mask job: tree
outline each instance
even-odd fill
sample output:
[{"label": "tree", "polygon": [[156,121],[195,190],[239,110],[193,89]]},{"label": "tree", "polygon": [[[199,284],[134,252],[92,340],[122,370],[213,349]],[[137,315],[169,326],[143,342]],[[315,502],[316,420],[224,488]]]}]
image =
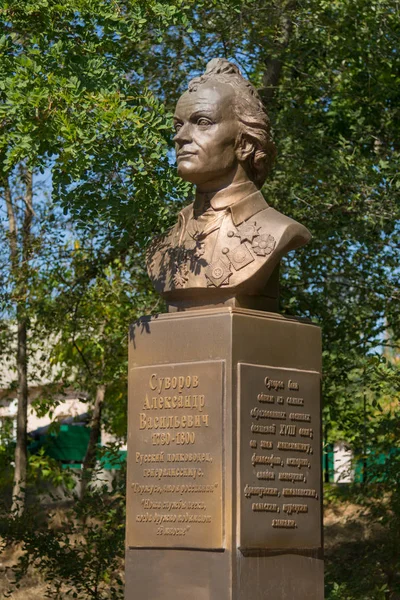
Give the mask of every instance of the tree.
[{"label": "tree", "polygon": [[[39,181],[34,182],[33,173],[22,163],[11,173],[5,176],[3,180],[5,216],[1,219],[0,241],[2,245],[2,284],[0,292],[0,313],[3,317],[1,354],[8,362],[10,368],[16,370],[17,376],[15,390],[18,400],[13,497],[12,512],[19,513],[24,509],[27,463],[27,412],[29,395],[27,383],[35,381],[37,366],[37,351],[43,339],[37,317],[42,309],[43,301],[47,294],[51,294],[51,287],[44,289],[41,275],[36,268],[39,264],[55,258],[55,241],[57,237],[57,220],[50,202],[43,198],[40,206],[35,206],[38,191],[42,188]],[[28,347],[36,358],[30,361],[30,369],[28,370]],[[14,360],[10,360],[10,354],[14,354]]]},{"label": "tree", "polygon": [[9,181],[4,184],[4,195],[6,204],[9,228],[9,243],[11,263],[11,274],[14,281],[16,300],[17,346],[18,394],[17,439],[15,454],[15,467],[13,497],[13,510],[19,510],[19,504],[24,502],[27,459],[27,421],[28,387],[27,359],[26,352],[28,321],[26,302],[27,302],[27,291],[28,267],[31,250],[31,230],[33,210],[32,172],[25,168],[22,177],[25,187],[23,200],[25,205],[21,231],[21,249],[18,248],[18,242],[17,219]]},{"label": "tree", "polygon": [[88,405],[91,410],[91,431],[89,443],[82,467],[81,492],[83,497],[97,461],[97,450],[102,423],[108,431],[121,438],[126,438],[127,420],[127,397],[126,392],[128,365],[127,360],[127,334],[130,323],[136,319],[152,305],[155,309],[161,302],[150,289],[141,267],[137,267],[138,259],[129,251],[121,258],[115,259],[100,271],[92,282],[80,278],[80,274],[85,272],[85,265],[89,261],[95,264],[99,248],[94,247],[87,238],[81,244],[76,241],[68,267],[68,274],[57,291],[56,299],[50,309],[53,320],[63,323],[54,346],[51,359],[53,368],[59,369],[58,378],[63,384],[88,393]]},{"label": "tree", "polygon": [[[13,282],[12,300],[18,331],[17,353],[19,402],[14,497],[21,501],[12,508],[23,511],[26,467],[26,439],[27,373],[29,358],[28,336],[29,320],[26,310],[28,299],[28,274],[32,260],[33,187],[36,173],[51,172],[53,181],[53,197],[70,202],[71,210],[88,230],[97,230],[100,238],[111,240],[103,264],[127,247],[127,239],[138,245],[157,219],[167,222],[169,209],[161,206],[160,195],[173,198],[179,187],[166,158],[161,156],[166,145],[167,116],[161,104],[135,75],[135,66],[142,60],[136,48],[150,22],[153,32],[161,33],[168,25],[181,22],[185,17],[180,0],[165,5],[160,2],[126,2],[121,0],[110,3],[99,0],[69,0],[61,5],[54,0],[23,1],[2,4],[0,30],[0,157],[1,167],[0,194],[7,209],[9,257]],[[24,216],[18,233],[15,200],[11,195],[12,177],[18,187],[23,186]],[[96,267],[88,265],[87,279],[95,275]],[[123,230],[118,219],[123,219],[131,227]],[[118,201],[118,210],[109,202],[110,196]]]}]

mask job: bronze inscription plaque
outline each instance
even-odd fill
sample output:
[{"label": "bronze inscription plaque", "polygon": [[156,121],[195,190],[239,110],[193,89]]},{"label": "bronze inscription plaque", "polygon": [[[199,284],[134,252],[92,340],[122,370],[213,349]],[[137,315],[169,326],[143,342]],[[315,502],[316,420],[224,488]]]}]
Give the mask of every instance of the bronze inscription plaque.
[{"label": "bronze inscription plaque", "polygon": [[239,520],[239,548],[244,549],[300,549],[321,547],[321,501],[320,374],[316,372],[245,364],[239,364],[239,425],[240,429],[239,462],[240,515]]},{"label": "bronze inscription plaque", "polygon": [[223,455],[222,450],[223,431],[222,422],[223,396],[223,361],[212,361],[162,365],[135,368],[130,371],[128,462],[127,534],[127,546],[132,547],[223,549],[222,492]]}]

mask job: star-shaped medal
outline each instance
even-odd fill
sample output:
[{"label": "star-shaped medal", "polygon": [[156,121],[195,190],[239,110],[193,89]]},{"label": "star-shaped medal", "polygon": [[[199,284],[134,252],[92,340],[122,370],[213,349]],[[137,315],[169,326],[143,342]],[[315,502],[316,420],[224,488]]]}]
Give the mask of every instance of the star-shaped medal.
[{"label": "star-shaped medal", "polygon": [[260,226],[258,228],[255,220],[253,223],[246,222],[241,225],[237,228],[239,232],[235,235],[240,238],[241,243],[247,241],[252,243],[253,239],[259,235]]}]

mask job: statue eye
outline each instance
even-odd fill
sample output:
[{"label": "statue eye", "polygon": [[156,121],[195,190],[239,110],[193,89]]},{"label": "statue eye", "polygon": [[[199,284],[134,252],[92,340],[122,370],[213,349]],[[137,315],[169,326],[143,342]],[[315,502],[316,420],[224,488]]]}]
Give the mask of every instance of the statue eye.
[{"label": "statue eye", "polygon": [[205,117],[200,117],[197,121],[197,125],[202,126],[207,126],[212,125],[212,121],[209,119]]},{"label": "statue eye", "polygon": [[182,125],[182,123],[176,122],[174,125],[174,130],[176,133],[181,129]]}]

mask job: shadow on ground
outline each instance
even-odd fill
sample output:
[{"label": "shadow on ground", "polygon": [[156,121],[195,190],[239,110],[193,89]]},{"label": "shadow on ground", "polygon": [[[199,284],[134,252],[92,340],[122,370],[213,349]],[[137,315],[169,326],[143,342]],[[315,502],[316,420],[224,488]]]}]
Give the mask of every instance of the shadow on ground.
[{"label": "shadow on ground", "polygon": [[400,600],[400,532],[392,530],[389,526],[384,527],[371,521],[367,516],[362,516],[360,507],[346,503],[327,509],[325,517],[325,566],[326,588],[325,596],[326,600]]}]

